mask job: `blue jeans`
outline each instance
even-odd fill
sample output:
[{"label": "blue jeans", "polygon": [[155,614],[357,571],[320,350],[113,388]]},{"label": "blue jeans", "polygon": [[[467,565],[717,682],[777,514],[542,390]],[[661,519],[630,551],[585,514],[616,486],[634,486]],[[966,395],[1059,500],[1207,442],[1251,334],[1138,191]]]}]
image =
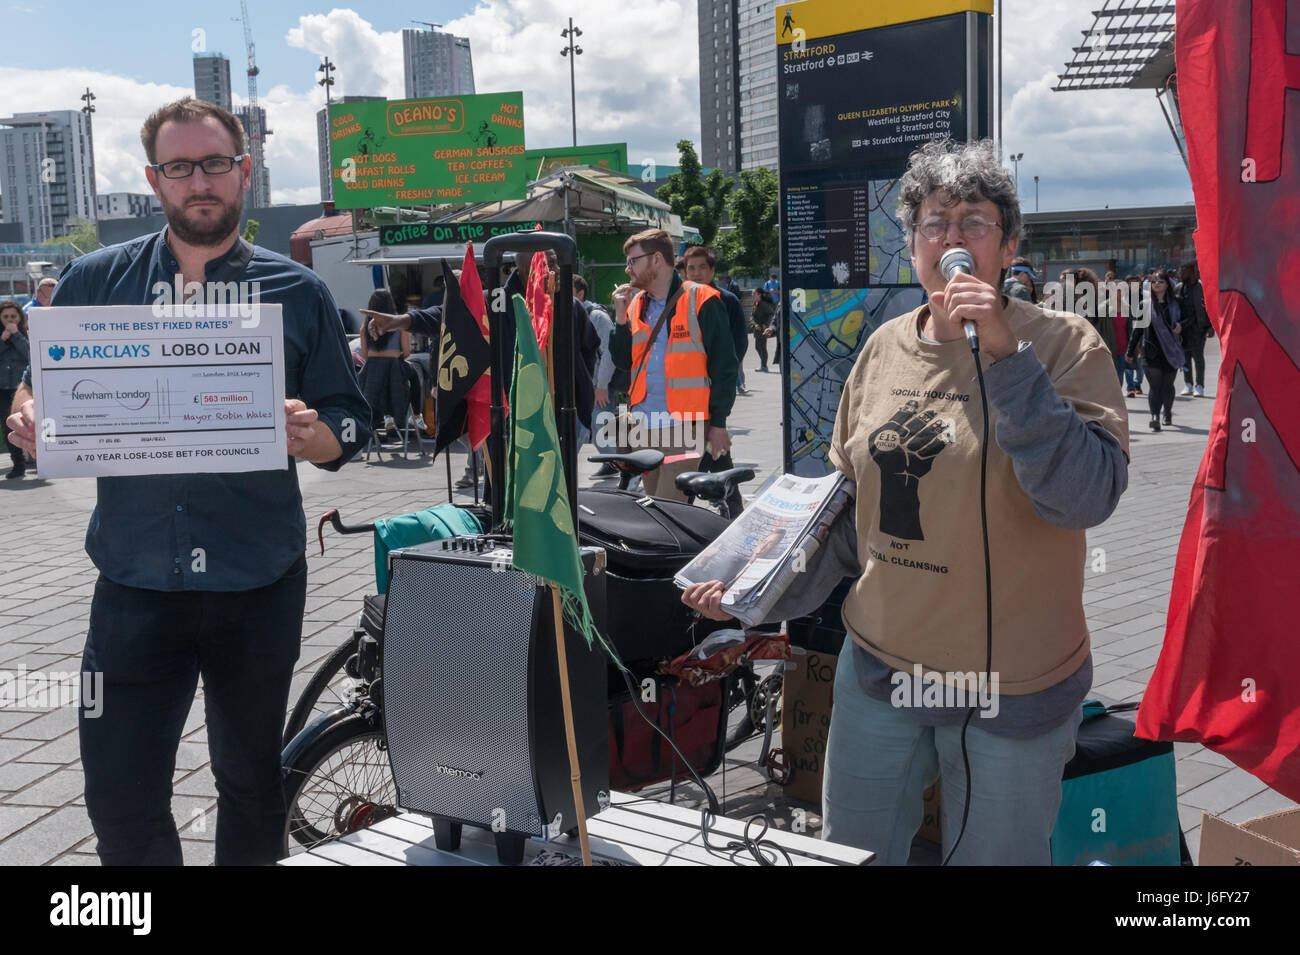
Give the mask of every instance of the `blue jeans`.
[{"label": "blue jeans", "polygon": [[[962,724],[934,727],[921,725],[905,710],[867,696],[861,689],[854,669],[851,639],[847,637],[837,666],[823,786],[823,839],[874,851],[883,865],[906,865],[923,814],[923,791],[942,776],[941,822],[944,859],[961,829],[966,780],[961,748]],[[972,794],[968,822],[952,865],[1050,865],[1050,836],[1061,804],[1063,768],[1074,754],[1078,720],[1073,718],[1031,740],[1001,737],[980,729],[978,711],[967,730],[967,750],[970,759]]]},{"label": "blue jeans", "polygon": [[218,795],[214,858],[218,865],[266,865],[281,857],[286,814],[281,781],[281,740],[293,667],[298,657],[307,582],[306,560],[302,557],[286,575],[268,586],[243,592],[159,592],[121,586],[100,575],[95,588],[81,670],[103,673],[103,706],[97,718],[81,710],[79,724],[87,808],[98,840],[97,850],[103,865],[181,865],[183,860],[177,827],[171,812],[172,784],[178,746],[200,677],[203,681],[208,743]]},{"label": "blue jeans", "polygon": [[1141,387],[1143,380],[1143,374],[1140,360],[1135,368],[1125,367],[1126,390],[1135,390]]}]

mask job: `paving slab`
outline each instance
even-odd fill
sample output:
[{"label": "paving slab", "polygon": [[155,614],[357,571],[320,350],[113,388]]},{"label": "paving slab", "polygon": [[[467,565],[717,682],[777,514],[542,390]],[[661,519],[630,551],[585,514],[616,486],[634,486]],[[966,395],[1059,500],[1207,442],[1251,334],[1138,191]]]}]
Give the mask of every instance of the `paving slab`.
[{"label": "paving slab", "polygon": [[[21,830],[43,816],[52,811],[47,807],[13,807],[5,805],[0,805],[0,840],[5,840],[12,834]],[[4,842],[0,841],[0,865],[15,864],[4,854]]]},{"label": "paving slab", "polygon": [[61,769],[17,792],[9,794],[4,800],[4,805],[19,805],[53,807],[60,807],[75,801],[81,801],[84,794],[84,778],[80,769]]},{"label": "paving slab", "polygon": [[1242,772],[1226,772],[1210,780],[1181,794],[1179,798],[1181,803],[1220,815],[1251,798],[1267,790],[1266,785],[1252,775]]},{"label": "paving slab", "polygon": [[0,842],[0,862],[9,865],[43,865],[59,857],[93,832],[90,821],[82,807],[65,807],[47,815]]}]

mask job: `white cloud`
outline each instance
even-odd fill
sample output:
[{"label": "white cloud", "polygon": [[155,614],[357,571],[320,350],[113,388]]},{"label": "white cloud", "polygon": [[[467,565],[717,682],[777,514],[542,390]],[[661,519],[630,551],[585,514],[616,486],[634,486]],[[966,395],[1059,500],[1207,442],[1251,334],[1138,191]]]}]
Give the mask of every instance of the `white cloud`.
[{"label": "white cloud", "polygon": [[404,94],[401,31],[378,32],[371,23],[351,9],[333,9],[327,14],[301,15],[298,27],[292,29],[285,35],[285,42],[291,47],[304,49],[319,56],[328,56],[337,69],[335,73],[334,95],[375,95],[400,99]]},{"label": "white cloud", "polygon": [[126,77],[85,70],[41,70],[4,67],[0,69],[0,115],[7,116],[22,112],[81,109],[80,97],[88,86],[96,96],[93,129],[97,191],[104,191],[150,192],[143,170],[147,161],[138,136],[144,119],[159,106],[193,92],[185,88],[164,84],[143,83]]},{"label": "white cloud", "polygon": [[1007,30],[1003,43],[1005,94],[1003,120],[1004,152],[1024,152],[1025,158],[1019,163],[1022,200],[1028,210],[1034,209],[1033,176],[1040,175],[1040,209],[1050,210],[1178,204],[1192,200],[1189,175],[1151,90],[1053,91],[1072,54],[1072,47],[1085,45],[1083,31],[1092,28],[1096,4],[1083,4],[1073,0],[1005,0]]},{"label": "white cloud", "polygon": [[[298,93],[283,84],[259,93],[259,104],[266,110],[267,124],[272,133],[264,138],[264,161],[269,171],[273,204],[320,202],[320,190],[316,114],[324,105],[324,97],[319,87],[307,93]],[[236,106],[244,105],[246,98],[236,96]]]},{"label": "white cloud", "polygon": [[[574,20],[583,33],[577,41],[584,51],[575,62],[578,143],[627,141],[632,163],[652,155],[661,164],[676,164],[676,142],[683,138],[699,142],[698,23],[694,0],[647,0],[630,5],[585,4]],[[569,62],[558,53],[567,41],[560,35],[574,11],[574,4],[557,0],[484,0],[470,15],[445,23],[444,30],[470,37],[478,90],[523,90],[527,143],[530,148],[562,146],[572,143]]]}]

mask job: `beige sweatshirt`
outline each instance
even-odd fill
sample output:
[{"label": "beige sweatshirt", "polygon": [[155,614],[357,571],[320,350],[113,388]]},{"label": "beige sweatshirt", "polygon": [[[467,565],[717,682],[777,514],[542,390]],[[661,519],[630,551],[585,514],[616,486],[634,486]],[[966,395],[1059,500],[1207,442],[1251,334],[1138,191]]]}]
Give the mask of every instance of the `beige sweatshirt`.
[{"label": "beige sweatshirt", "polygon": [[[972,356],[966,341],[924,343],[916,333],[923,306],[882,326],[869,337],[844,386],[830,450],[831,461],[857,483],[858,556],[865,569],[842,608],[846,624],[864,648],[897,670],[911,671],[914,664],[943,672],[983,671],[985,665],[984,568],[979,502],[982,412]],[[1061,528],[1042,518],[1018,483],[1011,458],[997,445],[996,427],[989,428],[987,503],[993,591],[993,670],[999,674],[1001,692],[1016,696],[1048,688],[1076,671],[1090,650],[1082,602],[1086,532]],[[1070,313],[1049,312],[1022,300],[1005,299],[1008,319],[1017,338],[1031,342],[1057,393],[1085,421],[1096,421],[1128,451],[1127,414],[1110,353],[1089,322]]]}]

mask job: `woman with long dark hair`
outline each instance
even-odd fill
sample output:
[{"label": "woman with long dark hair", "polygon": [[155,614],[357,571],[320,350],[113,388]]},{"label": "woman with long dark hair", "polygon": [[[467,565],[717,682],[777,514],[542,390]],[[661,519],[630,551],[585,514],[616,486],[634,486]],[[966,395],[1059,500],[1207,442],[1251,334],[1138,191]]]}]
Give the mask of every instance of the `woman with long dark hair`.
[{"label": "woman with long dark hair", "polygon": [[[0,409],[0,417],[7,418],[16,390],[29,363],[28,323],[20,305],[13,299],[0,300]],[[7,479],[23,478],[26,469],[24,452],[13,445],[7,445],[9,432],[7,425],[0,422],[1,435],[0,445],[6,445],[12,461],[12,468],[6,475]]]},{"label": "woman with long dark hair", "polygon": [[[366,322],[360,335],[361,354],[365,363],[361,375],[362,392],[371,409],[372,419],[376,435],[384,428],[386,415],[391,418],[398,429],[405,424],[409,402],[409,388],[404,362],[411,352],[410,331],[394,330],[376,335],[372,334],[373,323]],[[367,310],[390,314],[398,312],[391,292],[385,288],[374,290],[369,300]],[[385,438],[390,441],[399,439],[390,429]]]},{"label": "woman with long dark hair", "polygon": [[1150,275],[1150,313],[1144,326],[1140,327],[1135,323],[1127,350],[1127,357],[1135,360],[1140,358],[1149,386],[1150,429],[1157,432],[1161,430],[1160,414],[1163,408],[1164,424],[1171,425],[1176,371],[1184,366],[1184,355],[1179,339],[1181,328],[1179,307],[1171,288],[1171,275],[1165,270],[1155,270]]}]

